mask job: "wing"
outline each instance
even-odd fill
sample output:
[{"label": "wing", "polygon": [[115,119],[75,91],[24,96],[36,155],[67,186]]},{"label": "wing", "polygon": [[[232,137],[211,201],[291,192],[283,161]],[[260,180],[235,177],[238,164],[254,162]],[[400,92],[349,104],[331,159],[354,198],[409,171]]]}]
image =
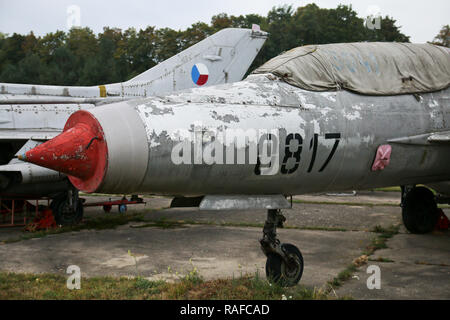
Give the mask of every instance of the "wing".
[{"label": "wing", "polygon": [[401,144],[420,145],[431,145],[450,144],[450,131],[442,131],[438,132],[434,132],[417,135],[397,138],[389,139],[388,142],[393,143]]},{"label": "wing", "polygon": [[427,140],[431,143],[436,144],[449,144],[450,146],[450,131],[444,131],[442,132],[434,133],[429,136]]}]

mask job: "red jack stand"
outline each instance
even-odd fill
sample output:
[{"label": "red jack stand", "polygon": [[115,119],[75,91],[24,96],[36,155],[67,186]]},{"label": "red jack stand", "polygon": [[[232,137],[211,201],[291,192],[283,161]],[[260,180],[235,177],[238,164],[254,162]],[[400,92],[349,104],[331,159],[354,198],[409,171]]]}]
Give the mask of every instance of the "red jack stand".
[{"label": "red jack stand", "polygon": [[52,210],[48,208],[38,213],[38,214],[34,220],[25,227],[25,231],[29,231],[32,232],[45,229],[45,230],[52,229],[57,227],[56,222],[53,216]]},{"label": "red jack stand", "polygon": [[449,228],[450,222],[448,218],[444,213],[442,209],[438,209],[439,211],[439,216],[438,221],[436,225],[435,230],[446,230]]}]

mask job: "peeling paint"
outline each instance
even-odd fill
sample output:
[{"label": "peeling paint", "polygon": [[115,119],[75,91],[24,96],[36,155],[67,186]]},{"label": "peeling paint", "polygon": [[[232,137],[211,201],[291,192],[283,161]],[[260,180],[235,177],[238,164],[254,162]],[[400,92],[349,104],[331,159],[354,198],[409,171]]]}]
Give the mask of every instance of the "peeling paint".
[{"label": "peeling paint", "polygon": [[220,115],[215,110],[211,112],[211,115],[213,119],[220,120],[226,123],[235,122],[239,122],[239,118],[235,115],[230,114]]},{"label": "peeling paint", "polygon": [[350,113],[346,113],[345,112],[344,117],[347,119],[351,121],[358,119],[362,119],[361,116],[360,112],[358,111],[354,111]]}]

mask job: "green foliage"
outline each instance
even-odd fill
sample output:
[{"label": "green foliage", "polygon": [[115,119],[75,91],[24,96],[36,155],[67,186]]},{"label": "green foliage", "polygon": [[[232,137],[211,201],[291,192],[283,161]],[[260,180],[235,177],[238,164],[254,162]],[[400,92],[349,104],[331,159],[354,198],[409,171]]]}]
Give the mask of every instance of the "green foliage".
[{"label": "green foliage", "polygon": [[311,289],[300,285],[288,288],[284,288],[277,285],[272,285],[258,275],[246,275],[233,279],[221,279],[206,281],[190,278],[191,279],[182,278],[173,283],[160,280],[153,281],[140,277],[130,279],[126,278],[100,277],[82,278],[81,290],[68,290],[66,284],[67,279],[65,275],[49,274],[28,274],[0,272],[0,300],[7,300],[65,299],[76,300],[104,299],[121,300],[143,300],[151,299],[166,300],[181,299],[204,300],[208,299],[215,300],[233,300],[237,299],[244,300],[292,300],[329,299],[328,294],[323,290],[315,288]]},{"label": "green foliage", "polygon": [[444,46],[450,48],[450,24],[449,26],[448,24],[443,26],[438,34],[434,39],[432,43],[438,45]]},{"label": "green foliage", "polygon": [[[410,38],[402,33],[393,18],[387,16],[381,19],[381,29],[370,30],[364,26],[364,19],[358,16],[351,6],[341,5],[331,9],[320,8],[315,3],[296,8],[286,5],[272,8],[265,17],[255,14],[235,16],[222,13],[212,16],[210,24],[199,22],[193,24],[184,31],[167,28],[157,29],[151,26],[139,31],[132,28],[126,30],[105,27],[102,33],[96,35],[88,28],[73,28],[69,32],[57,31],[38,38],[31,32],[26,35],[15,34],[9,35],[0,33],[0,82],[66,85],[96,85],[129,80],[152,67],[224,28],[251,28],[252,24],[259,24],[261,29],[270,33],[269,38],[251,66],[249,72],[282,52],[302,45],[344,42],[371,41],[387,41],[408,42]],[[434,40],[448,46],[448,26],[445,26]]]}]

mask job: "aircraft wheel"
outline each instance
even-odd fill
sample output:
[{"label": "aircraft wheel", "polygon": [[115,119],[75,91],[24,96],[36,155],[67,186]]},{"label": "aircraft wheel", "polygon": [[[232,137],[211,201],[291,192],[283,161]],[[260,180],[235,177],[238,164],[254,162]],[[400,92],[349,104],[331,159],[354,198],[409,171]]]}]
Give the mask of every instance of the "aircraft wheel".
[{"label": "aircraft wheel", "polygon": [[405,194],[402,209],[402,214],[403,222],[408,231],[417,234],[424,234],[432,231],[436,225],[439,217],[439,214],[436,202],[432,191],[424,187],[415,187]]},{"label": "aircraft wheel", "polygon": [[79,198],[77,208],[75,211],[71,208],[67,202],[67,198],[65,197],[56,198],[53,200],[50,206],[52,210],[55,220],[58,225],[73,225],[81,222],[83,215],[83,202]]},{"label": "aircraft wheel", "polygon": [[277,254],[273,253],[268,254],[266,264],[266,276],[270,282],[277,283],[284,287],[295,286],[300,280],[302,276],[304,264],[302,255],[299,249],[295,246],[291,244],[282,244],[281,247],[284,252],[289,256],[289,264],[285,263],[283,259]]}]

